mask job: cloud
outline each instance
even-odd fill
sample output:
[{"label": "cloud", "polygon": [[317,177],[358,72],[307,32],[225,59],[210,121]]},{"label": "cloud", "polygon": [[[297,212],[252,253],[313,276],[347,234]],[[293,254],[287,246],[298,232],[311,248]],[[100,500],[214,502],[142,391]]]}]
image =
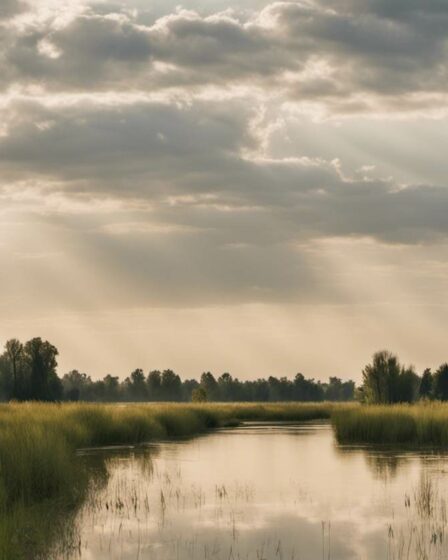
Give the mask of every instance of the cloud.
[{"label": "cloud", "polygon": [[[3,247],[3,261],[15,263],[1,272],[19,300],[21,284],[14,279],[36,277],[36,286],[51,286],[46,299],[64,302],[67,283],[50,280],[54,271],[74,270],[73,299],[77,305],[90,308],[89,286],[99,306],[114,300],[132,306],[140,301],[192,305],[254,301],[341,302],[340,285],[325,274],[328,263],[318,255],[320,246],[331,242],[381,246],[386,254],[446,243],[448,190],[444,182],[442,158],[435,157],[436,181],[411,175],[403,181],[376,170],[356,139],[351,145],[340,129],[314,119],[314,107],[332,117],[363,115],[360,138],[374,136],[377,112],[387,112],[392,118],[410,111],[433,116],[446,105],[446,47],[441,23],[446,15],[442,4],[431,3],[424,12],[411,4],[333,0],[326,2],[276,2],[245,12],[236,9],[215,13],[178,9],[149,22],[139,13],[104,3],[80,8],[64,18],[21,16],[2,28],[0,65],[4,94],[0,101],[0,216],[10,237]],[[312,122],[315,148],[305,155],[289,133],[308,138]],[[404,140],[400,166],[420,155],[407,153]],[[341,153],[355,154],[356,166],[346,165]],[[299,114],[307,125],[297,121],[295,132],[287,127]],[[390,150],[384,147],[380,157],[388,158]]]},{"label": "cloud", "polygon": [[38,86],[49,92],[68,92],[88,90],[140,91],[145,92],[176,90],[186,95],[197,95],[206,88],[256,88],[264,97],[274,94],[297,104],[312,102],[331,114],[365,113],[383,111],[441,111],[446,105],[448,65],[445,35],[448,13],[443,3],[429,2],[422,11],[417,2],[406,3],[398,2],[333,0],[328,2],[272,2],[261,9],[248,12],[233,10],[204,15],[192,10],[178,10],[161,17],[151,24],[140,21],[138,12],[126,11],[104,5],[101,12],[93,5],[63,22],[56,18],[9,29],[3,40],[2,72],[4,90],[13,85],[25,88]]},{"label": "cloud", "polygon": [[141,31],[124,16],[111,17],[95,15],[86,16],[82,14],[68,21],[62,28],[53,28],[50,22],[39,27],[34,25],[26,28],[24,32],[9,32],[4,39],[4,63],[4,87],[13,84],[38,85],[49,90],[67,91],[98,87],[102,89],[117,86],[121,89],[130,87],[129,78],[136,73],[141,76],[150,69],[151,51],[147,33]]},{"label": "cloud", "polygon": [[[447,43],[448,3],[442,0],[373,0],[247,0],[240,5],[223,0],[189,0],[182,9],[175,0],[70,0],[66,2],[0,0],[0,312],[4,322],[1,336],[28,339],[38,334],[53,341],[68,358],[64,368],[81,367],[100,373],[115,367],[118,374],[145,363],[150,367],[175,367],[191,376],[204,368],[231,368],[232,373],[255,376],[304,370],[317,376],[358,371],[371,351],[388,344],[422,368],[443,360],[446,295],[448,291],[448,165],[444,147],[448,139]],[[108,365],[104,360],[115,347],[117,351]]]},{"label": "cloud", "polygon": [[26,10],[26,4],[18,0],[2,0],[0,7],[0,21],[3,19],[8,19]]},{"label": "cloud", "polygon": [[165,103],[143,102],[113,107],[84,104],[49,108],[35,103],[20,103],[8,109],[10,119],[8,132],[0,140],[0,171],[10,194],[22,189],[25,182],[37,181],[45,185],[46,197],[62,195],[69,201],[72,196],[75,206],[77,198],[115,200],[143,211],[138,220],[150,219],[159,223],[208,233],[219,246],[255,245],[280,243],[287,245],[324,237],[367,236],[393,243],[419,243],[447,236],[448,188],[435,185],[399,185],[392,179],[361,178],[343,174],[338,161],[302,157],[290,158],[272,157],[263,153],[262,136],[253,126],[259,111],[240,101],[231,107],[209,102],[173,105]]}]

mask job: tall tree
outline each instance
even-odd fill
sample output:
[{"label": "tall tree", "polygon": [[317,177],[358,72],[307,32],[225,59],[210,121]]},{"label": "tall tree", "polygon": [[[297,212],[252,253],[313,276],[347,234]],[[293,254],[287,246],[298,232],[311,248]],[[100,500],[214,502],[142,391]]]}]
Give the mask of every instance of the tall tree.
[{"label": "tall tree", "polygon": [[142,401],[147,400],[148,392],[145,376],[143,370],[138,368],[133,371],[130,376],[126,381],[127,397],[135,401]]},{"label": "tall tree", "polygon": [[448,400],[448,363],[443,363],[437,370],[434,374],[433,383],[434,397],[443,401]]},{"label": "tall tree", "polygon": [[77,370],[73,370],[63,376],[62,382],[65,396],[66,399],[71,401],[88,400],[92,391],[92,379],[85,373],[81,373]]},{"label": "tall tree", "polygon": [[428,399],[432,397],[433,391],[433,377],[430,367],[424,370],[422,376],[419,391],[419,397],[422,399]]},{"label": "tall tree", "polygon": [[181,381],[179,376],[172,370],[169,369],[162,372],[161,381],[161,392],[163,400],[181,401]]},{"label": "tall tree", "polygon": [[386,403],[397,402],[398,384],[401,368],[397,356],[387,351],[381,351],[374,354],[372,364],[368,364],[364,369],[362,373],[363,379],[363,391],[366,401],[370,403]]},{"label": "tall tree", "polygon": [[10,363],[13,379],[12,397],[16,399],[19,398],[19,378],[18,380],[19,372],[19,363],[22,357],[23,353],[23,347],[22,343],[18,340],[13,338],[7,341],[5,345],[5,351],[7,356]]},{"label": "tall tree", "polygon": [[32,339],[25,344],[24,349],[24,356],[29,368],[30,375],[29,377],[30,381],[29,396],[32,400],[56,400],[61,397],[62,388],[58,380],[56,372],[57,363],[56,359],[58,352],[56,348],[47,341],[44,341],[38,337]]},{"label": "tall tree", "polygon": [[149,372],[147,379],[148,395],[150,401],[155,401],[160,400],[161,396],[161,372],[157,370],[153,370]]},{"label": "tall tree", "polygon": [[234,384],[232,376],[226,372],[221,375],[218,379],[218,388],[217,388],[220,398],[220,400],[225,401],[230,401],[235,400],[234,390]]},{"label": "tall tree", "polygon": [[111,402],[120,401],[120,384],[118,376],[112,376],[111,374],[107,374],[103,379],[104,385],[104,397],[106,401]]},{"label": "tall tree", "polygon": [[412,403],[418,398],[420,385],[421,380],[412,367],[408,367],[406,368],[402,368],[399,379],[399,383],[398,402],[403,402]]},{"label": "tall tree", "polygon": [[219,400],[219,389],[218,384],[215,378],[211,372],[204,372],[201,376],[200,383],[201,387],[206,391],[207,400]]}]

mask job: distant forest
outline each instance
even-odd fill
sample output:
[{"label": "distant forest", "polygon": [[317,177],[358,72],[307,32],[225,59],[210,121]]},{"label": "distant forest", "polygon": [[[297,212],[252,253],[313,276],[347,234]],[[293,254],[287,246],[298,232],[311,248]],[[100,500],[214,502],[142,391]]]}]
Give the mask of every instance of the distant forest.
[{"label": "distant forest", "polygon": [[247,380],[242,381],[225,372],[217,377],[210,372],[203,372],[199,379],[183,379],[170,368],[162,371],[152,370],[147,373],[142,369],[136,369],[122,381],[118,376],[106,375],[103,379],[93,380],[85,373],[73,370],[60,377],[57,373],[57,347],[39,338],[33,338],[24,344],[16,339],[8,340],[0,357],[0,401],[14,400],[120,402],[175,401],[184,402],[193,401],[197,402],[210,401],[228,402],[233,401],[263,402],[276,401],[349,401],[355,399],[365,403],[376,404],[410,403],[420,400],[448,400],[448,363],[443,364],[434,372],[426,368],[420,376],[412,367],[404,367],[395,355],[387,351],[376,352],[371,363],[366,365],[362,373],[362,384],[356,389],[354,381],[344,381],[337,377],[330,377],[326,383],[307,378],[298,372],[293,379],[271,376],[266,379]]},{"label": "distant forest", "polygon": [[210,372],[203,372],[199,380],[193,379],[182,380],[171,368],[163,371],[153,370],[147,373],[142,369],[136,369],[121,382],[118,376],[106,375],[102,380],[92,380],[90,376],[75,370],[68,372],[61,379],[57,373],[57,362],[58,350],[54,345],[39,338],[34,338],[24,344],[16,339],[8,340],[0,357],[0,399],[4,401],[15,400],[113,402],[180,401],[218,401],[222,402],[239,401],[344,401],[353,400],[355,396],[355,383],[351,381],[343,381],[337,377],[330,377],[328,383],[324,383],[310,379],[299,373],[292,379],[271,376],[266,379],[241,381],[226,372],[216,377]]}]

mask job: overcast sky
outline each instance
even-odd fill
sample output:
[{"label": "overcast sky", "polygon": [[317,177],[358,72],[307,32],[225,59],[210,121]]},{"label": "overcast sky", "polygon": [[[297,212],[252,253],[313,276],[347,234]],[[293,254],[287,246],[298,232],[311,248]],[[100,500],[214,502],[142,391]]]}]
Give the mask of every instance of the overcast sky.
[{"label": "overcast sky", "polygon": [[0,0],[0,338],[43,336],[60,348],[60,374],[75,367],[96,377],[109,373],[125,376],[134,368],[173,368],[184,377],[227,371],[241,378],[302,373],[321,379],[334,375],[359,379],[361,369],[376,349],[388,348],[419,369],[447,361],[448,291],[448,41],[448,2],[444,0],[331,0],[270,2],[263,0],[189,0],[180,6],[178,0],[29,0]]}]

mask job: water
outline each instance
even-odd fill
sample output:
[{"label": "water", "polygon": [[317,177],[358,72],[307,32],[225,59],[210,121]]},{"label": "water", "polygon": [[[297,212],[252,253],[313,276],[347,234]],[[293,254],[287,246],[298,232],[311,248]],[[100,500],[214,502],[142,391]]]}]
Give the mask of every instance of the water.
[{"label": "water", "polygon": [[423,453],[338,446],[329,423],[318,422],[299,425],[247,425],[236,429],[222,430],[187,441],[162,443],[139,449],[113,449],[88,451],[83,457],[93,471],[106,468],[108,477],[98,475],[87,500],[77,515],[73,530],[63,539],[54,554],[57,559],[110,560],[186,560],[193,559],[240,560],[319,560],[448,558],[448,546],[445,542],[446,511],[444,498],[448,490],[448,456],[428,452]]}]

